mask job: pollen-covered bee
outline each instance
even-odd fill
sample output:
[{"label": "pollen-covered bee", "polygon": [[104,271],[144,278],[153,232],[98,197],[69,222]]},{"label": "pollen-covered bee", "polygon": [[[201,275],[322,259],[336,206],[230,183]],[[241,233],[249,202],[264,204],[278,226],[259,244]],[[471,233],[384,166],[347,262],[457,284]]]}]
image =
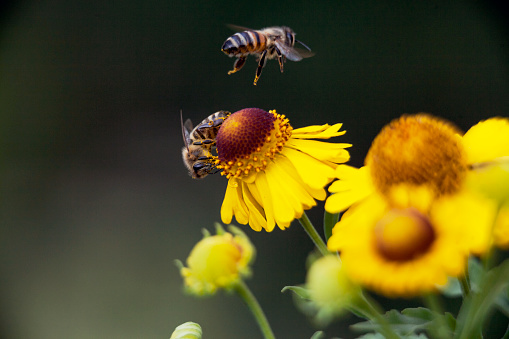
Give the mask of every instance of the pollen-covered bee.
[{"label": "pollen-covered bee", "polygon": [[190,175],[195,179],[199,179],[203,178],[216,169],[216,165],[213,156],[211,152],[216,143],[216,136],[224,120],[228,118],[231,113],[227,111],[218,111],[204,119],[200,124],[193,128],[191,121],[188,118],[184,124],[181,111],[181,124],[183,137],[185,146],[182,149],[182,153],[183,161],[188,170]]},{"label": "pollen-covered bee", "polygon": [[[237,72],[242,68],[249,54],[253,54],[258,56],[258,65],[254,81],[254,85],[256,85],[261,73],[267,59],[273,59],[277,57],[281,72],[283,72],[284,64],[287,58],[293,61],[299,61],[303,59],[314,55],[310,48],[301,42],[295,39],[295,34],[291,28],[283,26],[281,27],[270,27],[259,30],[253,30],[236,26],[230,26],[233,28],[240,31],[229,37],[224,43],[222,47],[222,51],[231,57],[235,56],[237,58],[234,64],[234,69],[227,73],[230,74]],[[302,50],[294,48],[295,42],[300,43],[307,50]]]}]

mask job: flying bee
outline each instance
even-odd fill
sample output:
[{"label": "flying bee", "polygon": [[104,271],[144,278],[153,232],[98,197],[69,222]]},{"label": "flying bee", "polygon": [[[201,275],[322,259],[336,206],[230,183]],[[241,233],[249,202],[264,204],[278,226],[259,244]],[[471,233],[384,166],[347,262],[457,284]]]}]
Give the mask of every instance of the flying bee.
[{"label": "flying bee", "polygon": [[194,129],[191,122],[188,118],[184,124],[181,111],[181,124],[183,137],[185,146],[182,149],[182,153],[183,161],[188,170],[190,175],[195,179],[199,179],[203,178],[216,169],[214,158],[211,152],[216,143],[216,136],[224,120],[228,118],[231,113],[227,111],[217,111],[206,118],[199,124]]},{"label": "flying bee", "polygon": [[[273,59],[277,57],[281,72],[283,72],[285,62],[287,58],[293,61],[299,61],[303,59],[314,55],[310,48],[303,43],[295,39],[295,34],[291,28],[283,26],[281,27],[270,27],[259,30],[253,30],[236,26],[230,26],[233,28],[240,31],[229,37],[224,43],[222,47],[222,51],[231,57],[235,56],[237,58],[234,64],[234,69],[227,73],[230,74],[237,72],[242,68],[249,54],[253,54],[258,56],[258,65],[254,81],[254,85],[256,85],[261,73],[267,59]],[[303,50],[294,48],[295,42],[299,43],[307,50]]]}]

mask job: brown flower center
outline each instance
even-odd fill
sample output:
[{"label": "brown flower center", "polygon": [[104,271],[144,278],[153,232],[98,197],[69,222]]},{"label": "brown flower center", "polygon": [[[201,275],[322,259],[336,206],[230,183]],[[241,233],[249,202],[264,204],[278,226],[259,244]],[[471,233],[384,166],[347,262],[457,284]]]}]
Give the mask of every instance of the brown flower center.
[{"label": "brown flower center", "polygon": [[414,259],[427,252],[435,239],[435,232],[428,218],[413,208],[403,209],[404,210],[394,209],[388,212],[383,218],[379,220],[375,227],[375,237],[376,247],[381,255],[387,259],[393,261],[406,261]]},{"label": "brown flower center", "polygon": [[256,108],[247,108],[231,114],[229,118],[225,120],[218,132],[216,139],[216,147],[218,155],[217,168],[223,169],[222,174],[230,178],[246,177],[265,169],[270,159],[273,159],[276,154],[282,151],[283,146],[291,136],[292,128],[284,115],[277,114],[275,110],[269,112]]}]

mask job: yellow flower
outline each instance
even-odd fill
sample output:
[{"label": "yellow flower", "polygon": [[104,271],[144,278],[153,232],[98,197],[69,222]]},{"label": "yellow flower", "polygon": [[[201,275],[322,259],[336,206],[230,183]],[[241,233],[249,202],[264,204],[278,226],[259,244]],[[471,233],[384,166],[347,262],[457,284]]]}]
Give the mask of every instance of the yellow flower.
[{"label": "yellow flower", "polygon": [[365,166],[359,169],[344,166],[338,166],[336,174],[340,181],[333,183],[329,189],[333,194],[327,201],[325,207],[328,212],[337,213],[344,210],[356,202],[365,198],[376,191],[383,195],[396,185],[404,183],[412,185],[427,185],[432,188],[437,196],[457,192],[461,188],[468,169],[466,154],[461,141],[460,132],[451,123],[427,114],[420,113],[415,115],[404,115],[384,127],[374,140],[365,160]]},{"label": "yellow flower", "polygon": [[360,287],[356,284],[352,282],[343,269],[341,260],[336,255],[327,255],[316,260],[312,265],[307,273],[306,286],[309,292],[309,297],[315,307],[319,310],[316,318],[320,321],[327,323],[333,317],[339,315],[349,307],[354,299],[360,296]]},{"label": "yellow flower", "polygon": [[289,227],[293,219],[301,217],[304,211],[316,205],[316,200],[325,200],[326,194],[324,187],[333,180],[337,164],[348,161],[349,153],[344,149],[352,145],[317,141],[312,139],[328,139],[332,137],[343,135],[346,131],[339,131],[342,124],[315,126],[293,129],[285,116],[272,111],[268,112],[255,108],[247,108],[234,113],[222,124],[216,139],[216,143],[218,155],[217,166],[229,180],[221,210],[222,221],[227,224],[231,222],[233,215],[240,224],[248,224],[256,231],[264,230],[271,232],[276,224],[281,230]]},{"label": "yellow flower", "polygon": [[353,281],[387,296],[399,296],[410,297],[435,290],[437,286],[446,284],[448,276],[456,277],[463,274],[469,252],[486,252],[495,206],[488,199],[480,200],[477,196],[466,193],[444,196],[437,199],[435,189],[424,186],[397,185],[383,195],[379,193],[371,194],[361,202],[351,207],[333,229],[333,234],[328,242],[328,249],[339,251],[346,271]]},{"label": "yellow flower", "polygon": [[249,266],[254,259],[255,253],[255,249],[245,234],[235,227],[230,227],[231,233],[225,232],[222,228],[218,227],[217,235],[207,235],[199,242],[195,246],[192,250],[187,260],[188,267],[181,267],[181,274],[184,279],[184,283],[187,291],[198,296],[214,294],[219,288],[231,289],[238,283],[241,278],[249,276],[251,272]]}]

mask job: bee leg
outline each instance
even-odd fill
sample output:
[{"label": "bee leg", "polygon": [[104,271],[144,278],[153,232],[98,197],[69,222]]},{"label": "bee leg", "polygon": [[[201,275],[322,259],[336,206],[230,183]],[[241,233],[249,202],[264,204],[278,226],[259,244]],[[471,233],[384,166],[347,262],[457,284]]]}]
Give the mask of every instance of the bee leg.
[{"label": "bee leg", "polygon": [[257,82],[262,72],[262,70],[265,65],[267,50],[266,50],[261,54],[258,66],[256,71],[256,75],[254,81],[254,85],[257,85]]},{"label": "bee leg", "polygon": [[228,72],[228,75],[232,74],[238,71],[242,68],[245,63],[247,57],[243,56],[245,57],[241,57],[237,58],[234,64],[234,69]]},{"label": "bee leg", "polygon": [[284,59],[286,59],[284,55],[283,56],[281,52],[276,46],[275,50],[278,57],[278,60],[280,68],[281,73],[283,73],[284,63],[286,60]]}]

